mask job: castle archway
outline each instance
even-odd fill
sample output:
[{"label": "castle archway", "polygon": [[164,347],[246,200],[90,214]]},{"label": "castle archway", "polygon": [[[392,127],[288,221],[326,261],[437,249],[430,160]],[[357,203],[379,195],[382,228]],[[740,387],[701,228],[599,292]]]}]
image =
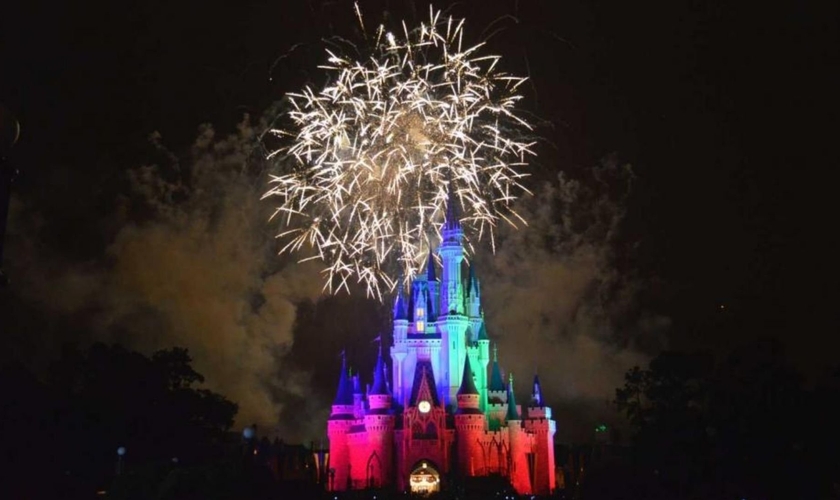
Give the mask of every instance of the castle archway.
[{"label": "castle archway", "polygon": [[374,451],[370,456],[367,463],[366,483],[368,488],[377,488],[382,486],[383,479],[383,473],[381,461],[377,453]]},{"label": "castle archway", "polygon": [[430,461],[426,460],[422,460],[416,464],[411,473],[409,479],[410,490],[412,494],[425,495],[440,492],[440,474],[434,464]]}]

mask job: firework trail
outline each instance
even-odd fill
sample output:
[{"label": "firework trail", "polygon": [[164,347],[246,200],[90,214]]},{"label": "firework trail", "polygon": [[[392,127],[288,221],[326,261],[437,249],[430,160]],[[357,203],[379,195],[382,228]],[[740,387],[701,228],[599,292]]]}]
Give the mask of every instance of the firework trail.
[{"label": "firework trail", "polygon": [[[379,297],[396,286],[393,274],[401,274],[406,280],[418,272],[429,249],[429,239],[439,238],[450,190],[458,207],[467,243],[487,238],[494,245],[495,226],[502,220],[512,223],[521,219],[511,208],[518,196],[527,191],[520,182],[534,143],[529,138],[531,126],[516,113],[517,89],[526,80],[497,70],[500,56],[479,54],[483,44],[462,48],[464,20],[446,18],[431,8],[429,22],[410,30],[403,21],[401,35],[396,35],[380,25],[368,40],[369,54],[352,58],[327,49],[328,63],[320,67],[329,73],[329,83],[321,88],[308,87],[288,95],[290,127],[269,130],[281,139],[283,146],[270,155],[287,159],[289,166],[282,175],[271,176],[271,189],[264,195],[280,198],[274,217],[281,223],[282,252],[296,252],[307,246],[315,250],[313,258],[325,262],[326,291],[346,290],[353,279],[366,286],[368,294]],[[360,9],[355,12],[365,31]]]}]

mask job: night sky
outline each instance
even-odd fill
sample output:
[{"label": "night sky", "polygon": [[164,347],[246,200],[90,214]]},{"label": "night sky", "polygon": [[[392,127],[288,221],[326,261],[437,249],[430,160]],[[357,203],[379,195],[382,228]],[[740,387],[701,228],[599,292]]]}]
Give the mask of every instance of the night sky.
[{"label": "night sky", "polygon": [[[530,76],[523,105],[542,137],[529,186],[536,195],[522,206],[532,224],[528,230],[506,233],[496,257],[483,250],[476,258],[484,284],[489,335],[500,343],[500,360],[524,382],[537,369],[560,422],[560,439],[578,439],[593,419],[606,418],[609,401],[625,370],[665,349],[706,349],[717,353],[765,334],[783,339],[792,363],[814,378],[837,358],[835,177],[837,168],[838,9],[836,2],[607,2],[519,0],[436,3],[448,13],[467,19],[466,34],[474,43],[489,37],[488,51],[501,55],[504,70]],[[271,105],[307,83],[321,84],[325,44],[335,37],[359,39],[351,2],[313,0],[296,2],[96,1],[80,4],[31,1],[4,6],[0,20],[0,99],[22,122],[22,138],[10,159],[21,172],[14,187],[4,267],[12,282],[2,294],[0,325],[4,353],[40,370],[65,342],[116,341],[144,351],[176,345],[188,347],[209,384],[241,405],[241,422],[258,421],[293,439],[318,438],[337,379],[337,353],[345,346],[363,375],[372,368],[371,338],[388,329],[387,310],[359,294],[321,299],[318,269],[275,256],[270,201],[260,202],[269,168],[249,146],[280,109]],[[359,2],[368,25],[428,19],[426,2]]]}]

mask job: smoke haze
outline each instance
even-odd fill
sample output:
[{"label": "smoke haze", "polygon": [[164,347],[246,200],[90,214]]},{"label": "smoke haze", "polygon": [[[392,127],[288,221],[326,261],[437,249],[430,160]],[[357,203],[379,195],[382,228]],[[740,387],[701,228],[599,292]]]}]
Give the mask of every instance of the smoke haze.
[{"label": "smoke haze", "polygon": [[[110,214],[90,223],[114,229],[96,258],[74,262],[40,242],[51,228],[50,221],[25,199],[15,199],[8,261],[15,292],[28,313],[17,312],[18,331],[38,331],[28,342],[30,359],[48,359],[62,343],[117,342],[146,353],[176,345],[188,348],[207,386],[240,404],[237,427],[254,422],[292,441],[322,437],[338,371],[337,353],[346,347],[356,370],[368,379],[375,351],[370,339],[389,330],[388,307],[365,299],[362,293],[322,298],[319,267],[276,256],[275,226],[267,221],[274,206],[260,200],[269,173],[256,136],[266,123],[245,118],[232,134],[220,137],[211,126],[202,126],[192,147],[180,156],[167,150],[159,133],[149,137],[156,161],[124,171],[124,187]],[[630,168],[609,161],[595,169],[593,180],[571,180],[563,175],[535,187],[535,196],[523,200],[518,210],[529,223],[528,227],[502,229],[496,254],[481,249],[476,257],[490,339],[499,343],[501,365],[517,375],[517,390],[523,398],[535,370],[540,373],[547,398],[559,413],[561,439],[579,438],[594,419],[611,412],[607,404],[626,369],[647,359],[633,341],[638,335],[659,335],[667,325],[667,318],[639,321],[634,299],[639,282],[618,271],[614,264],[616,236],[625,213],[623,204],[633,176]]]}]

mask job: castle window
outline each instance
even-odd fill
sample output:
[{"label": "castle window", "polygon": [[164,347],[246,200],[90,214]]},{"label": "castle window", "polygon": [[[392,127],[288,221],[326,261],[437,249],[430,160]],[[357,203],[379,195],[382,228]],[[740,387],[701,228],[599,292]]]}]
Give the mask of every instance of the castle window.
[{"label": "castle window", "polygon": [[416,310],[416,315],[415,313],[416,319],[423,319],[424,317],[424,312],[425,314],[424,308],[420,307],[419,306]]},{"label": "castle window", "polygon": [[430,421],[427,425],[426,430],[426,438],[429,439],[437,439],[437,427],[431,422]]},{"label": "castle window", "polygon": [[420,320],[416,322],[416,328],[417,332],[424,332],[425,327],[424,322],[425,321]]},{"label": "castle window", "polygon": [[420,422],[414,422],[412,425],[412,439],[437,439],[438,437],[437,427],[433,422],[428,422],[425,426]]}]

